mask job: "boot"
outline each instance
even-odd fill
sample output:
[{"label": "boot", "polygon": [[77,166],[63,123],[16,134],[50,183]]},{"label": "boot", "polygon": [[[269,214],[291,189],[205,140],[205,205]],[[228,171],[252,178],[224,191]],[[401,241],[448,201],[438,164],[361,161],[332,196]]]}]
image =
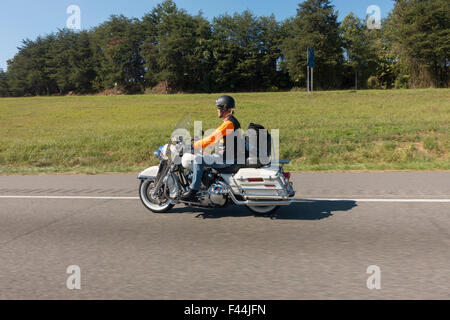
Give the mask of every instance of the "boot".
[{"label": "boot", "polygon": [[189,189],[190,190],[186,192],[181,196],[180,200],[188,202],[194,202],[196,201],[196,197],[195,197],[198,192],[197,190]]}]

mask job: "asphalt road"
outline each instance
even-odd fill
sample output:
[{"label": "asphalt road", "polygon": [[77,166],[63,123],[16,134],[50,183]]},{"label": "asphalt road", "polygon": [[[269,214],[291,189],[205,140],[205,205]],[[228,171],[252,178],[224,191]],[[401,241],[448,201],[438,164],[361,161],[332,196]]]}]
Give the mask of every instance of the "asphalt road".
[{"label": "asphalt road", "polygon": [[[201,210],[178,207],[168,214],[151,214],[136,199],[138,182],[135,175],[15,176],[0,177],[0,299],[270,299],[450,299],[450,202],[438,202],[450,198],[450,172],[420,172],[416,173],[307,173],[293,175],[298,198],[358,199],[358,201],[321,200],[305,201],[280,210],[274,218],[256,217],[244,208],[233,207],[217,210]],[[67,266],[78,265],[81,271],[81,290],[67,290]],[[372,265],[379,266],[381,289],[368,290],[367,285],[367,268]],[[40,196],[92,196],[100,199],[31,198]],[[133,197],[129,199],[112,199],[116,197]]]}]

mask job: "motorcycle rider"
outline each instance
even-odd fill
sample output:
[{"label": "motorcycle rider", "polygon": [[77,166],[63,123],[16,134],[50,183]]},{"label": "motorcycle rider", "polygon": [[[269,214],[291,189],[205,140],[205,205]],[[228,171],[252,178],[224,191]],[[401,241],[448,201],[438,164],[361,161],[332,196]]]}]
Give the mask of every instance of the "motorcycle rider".
[{"label": "motorcycle rider", "polygon": [[[192,182],[189,188],[189,190],[182,195],[181,200],[186,201],[194,201],[196,193],[200,190],[203,173],[205,167],[209,167],[217,169],[222,169],[232,165],[235,163],[226,163],[226,156],[227,136],[229,137],[231,133],[241,128],[239,121],[234,117],[235,101],[233,97],[226,95],[220,97],[216,100],[216,104],[219,118],[223,118],[223,123],[210,135],[202,140],[195,142],[192,147],[194,151],[200,151],[211,145],[222,142],[222,150],[219,151],[219,154],[207,155],[201,155],[199,154],[194,157],[193,172]],[[208,164],[204,161],[208,155]],[[236,158],[236,152],[234,156]]]}]

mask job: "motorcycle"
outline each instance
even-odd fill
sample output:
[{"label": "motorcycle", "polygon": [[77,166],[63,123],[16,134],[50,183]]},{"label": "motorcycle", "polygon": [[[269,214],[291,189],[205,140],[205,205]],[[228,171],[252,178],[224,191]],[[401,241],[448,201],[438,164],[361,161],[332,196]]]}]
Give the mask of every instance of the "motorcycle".
[{"label": "motorcycle", "polygon": [[[283,166],[290,162],[285,160],[272,161],[266,165],[249,165],[247,160],[245,165],[239,164],[231,165],[223,169],[205,168],[202,179],[202,187],[196,196],[196,200],[189,202],[180,200],[181,196],[188,188],[192,179],[194,158],[193,154],[186,151],[186,137],[174,135],[169,142],[153,153],[160,161],[159,166],[152,166],[139,173],[138,178],[140,180],[139,193],[141,201],[146,208],[155,213],[165,213],[178,204],[183,204],[190,207],[215,208],[221,208],[231,205],[245,206],[255,214],[271,214],[282,206],[287,206],[293,203],[295,194],[292,182],[290,182],[290,173],[284,171]],[[178,130],[182,129],[189,133],[189,116],[186,116],[177,126]]]}]

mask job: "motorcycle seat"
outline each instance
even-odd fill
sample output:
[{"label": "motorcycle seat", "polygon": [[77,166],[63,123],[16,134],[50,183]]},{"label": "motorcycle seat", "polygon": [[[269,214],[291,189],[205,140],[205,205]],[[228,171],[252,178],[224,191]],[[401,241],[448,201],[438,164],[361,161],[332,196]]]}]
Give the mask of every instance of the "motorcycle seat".
[{"label": "motorcycle seat", "polygon": [[238,172],[238,171],[247,166],[240,164],[235,164],[228,167],[220,169],[214,169],[218,172],[224,174],[234,174]]},{"label": "motorcycle seat", "polygon": [[216,169],[217,172],[225,174],[236,174],[240,169],[247,168],[257,169],[265,167],[267,165],[257,164],[252,164],[246,163],[248,164],[235,164],[225,168],[220,169]]}]

